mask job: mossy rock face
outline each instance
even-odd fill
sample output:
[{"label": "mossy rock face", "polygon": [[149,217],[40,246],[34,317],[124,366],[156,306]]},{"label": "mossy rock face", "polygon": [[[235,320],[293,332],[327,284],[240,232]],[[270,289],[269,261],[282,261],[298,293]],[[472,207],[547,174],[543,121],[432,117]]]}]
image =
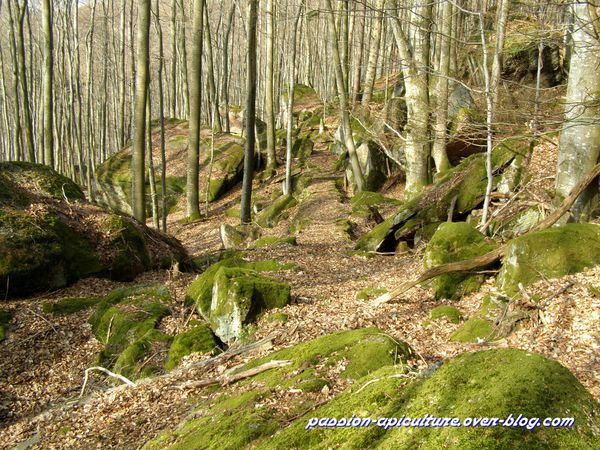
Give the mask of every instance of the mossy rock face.
[{"label": "mossy rock face", "polygon": [[[429,269],[447,263],[470,259],[484,254],[496,248],[497,244],[487,242],[484,236],[472,226],[464,222],[440,224],[426,248],[424,256],[424,268]],[[454,299],[478,290],[484,279],[483,275],[471,275],[463,273],[455,273],[438,276],[432,282],[436,298],[445,298]]]},{"label": "mossy rock face", "polygon": [[251,262],[245,260],[238,256],[232,256],[223,259],[209,266],[188,288],[185,299],[186,303],[196,304],[199,312],[205,317],[209,314],[212,298],[213,287],[216,273],[223,267],[235,267],[252,270],[259,272],[268,272],[282,270],[286,270],[292,267],[288,264],[281,264],[273,260],[267,260]]},{"label": "mossy rock face", "polygon": [[460,311],[456,308],[451,306],[444,305],[432,309],[430,313],[431,320],[445,319],[452,323],[457,324],[461,321],[462,315]]},{"label": "mossy rock face", "polygon": [[[193,448],[200,442],[208,448],[215,449],[245,448],[268,445],[276,431],[290,422],[306,425],[306,418],[293,419],[316,405],[316,399],[292,400],[284,412],[279,412],[264,403],[274,389],[279,390],[300,389],[304,392],[315,392],[336,381],[333,377],[354,381],[383,367],[399,364],[394,372],[401,373],[401,367],[413,354],[408,344],[397,341],[375,328],[369,328],[333,333],[277,352],[248,364],[238,370],[244,371],[274,360],[290,361],[289,365],[264,372],[240,383],[252,390],[231,396],[222,395],[211,405],[201,404],[202,416],[186,422],[176,430],[164,432],[156,439],[146,445],[145,450],[162,448],[179,449]],[[347,368],[341,375],[331,375],[327,369],[342,362]],[[289,446],[280,444],[279,448],[308,448],[303,444]],[[308,435],[303,429],[298,437]]]},{"label": "mossy rock face", "polygon": [[[388,367],[383,368],[337,397],[271,437],[260,442],[260,448],[370,448],[429,449],[452,448],[474,450],[573,448],[596,448],[599,440],[600,406],[571,373],[557,362],[517,349],[499,349],[472,353],[465,353],[445,363],[429,377],[416,379],[407,385],[403,379],[393,378],[395,371]],[[548,417],[571,417],[575,419],[573,427],[542,426],[541,422]],[[395,418],[399,421],[373,422],[368,426],[350,427],[345,423],[354,417],[363,418]],[[498,418],[495,426],[467,426],[466,418],[487,418]],[[334,419],[330,427],[306,428],[312,417]],[[515,419],[526,416],[530,430],[522,426],[509,427],[505,420],[511,417]],[[441,425],[441,418],[456,418],[461,426]],[[396,426],[408,417],[415,425],[406,427]],[[358,391],[369,379],[377,381]],[[421,424],[429,417],[429,427]],[[539,418],[539,427],[535,428],[535,418]],[[434,418],[439,426],[432,426]],[[334,425],[344,419],[338,428]]]},{"label": "mossy rock face", "polygon": [[41,308],[44,313],[58,315],[66,315],[75,313],[93,307],[103,300],[102,298],[92,297],[85,297],[83,298],[65,298],[53,303],[44,303]]},{"label": "mossy rock face", "polygon": [[569,224],[529,234],[511,240],[507,246],[507,251],[502,263],[502,268],[497,279],[497,286],[506,294],[513,295],[519,292],[519,283],[525,286],[541,279],[557,278],[569,274],[579,272],[586,268],[600,264],[600,226],[592,224]]},{"label": "mossy rock face", "polygon": [[290,300],[290,285],[262,275],[255,271],[247,269],[221,267],[215,275],[210,310],[202,312],[204,316],[217,336],[225,342],[229,342],[242,336],[244,326],[254,322],[262,312],[275,308],[280,308],[288,304]]},{"label": "mossy rock face", "polygon": [[141,378],[152,374],[162,368],[157,363],[145,364],[147,358],[159,349],[166,350],[172,338],[157,330],[156,327],[162,318],[170,314],[167,304],[170,300],[170,293],[163,285],[137,288],[123,289],[118,289],[110,293],[99,303],[96,311],[89,320],[95,337],[106,346],[97,359],[99,364],[125,376],[131,379]]},{"label": "mossy rock face", "polygon": [[502,337],[502,332],[496,323],[504,316],[507,299],[499,295],[492,295],[488,294],[484,298],[478,311],[463,324],[451,335],[450,340],[457,342],[467,342],[478,343],[485,342]]},{"label": "mossy rock face", "polygon": [[71,202],[85,200],[83,192],[73,181],[44,165],[25,162],[0,162],[0,207],[5,205],[20,206],[28,206],[35,197],[47,197],[57,199],[65,199]]},{"label": "mossy rock face", "polygon": [[277,225],[280,219],[282,214],[285,210],[295,206],[297,202],[293,196],[289,195],[282,195],[269,206],[258,213],[255,220],[258,225],[264,228],[271,228]]},{"label": "mossy rock face", "polygon": [[350,202],[352,206],[352,214],[361,217],[367,217],[371,215],[370,209],[374,207],[380,209],[378,208],[384,207],[397,206],[401,204],[401,201],[391,198],[386,197],[382,194],[378,192],[362,191],[357,193],[351,198]]},{"label": "mossy rock face", "polygon": [[243,169],[244,150],[240,141],[230,141],[215,149],[213,168],[208,189],[208,201],[212,202],[219,199],[241,180]]},{"label": "mossy rock face", "polygon": [[2,207],[0,211],[0,295],[5,296],[7,287],[10,295],[23,295],[42,290],[61,288],[83,277],[103,271],[104,267],[91,241],[74,230],[59,217],[46,212],[34,215],[29,211]]},{"label": "mossy rock face", "polygon": [[184,356],[199,352],[204,353],[213,353],[220,349],[219,344],[216,339],[209,326],[202,323],[195,325],[189,330],[175,336],[169,349],[168,359],[165,365],[166,370],[170,370],[176,367]]},{"label": "mossy rock face", "polygon": [[[365,182],[363,188],[368,191],[377,191],[384,184],[387,179],[386,157],[379,145],[372,141],[368,140],[357,146],[356,152]],[[346,177],[353,184],[355,192],[357,189],[352,171],[349,166],[346,170]]]},{"label": "mossy rock face", "polygon": [[[429,224],[447,221],[449,208],[454,204],[453,213],[453,218],[463,217],[483,203],[487,181],[485,155],[477,154],[467,158],[454,168],[444,173],[431,187],[404,204],[393,216],[361,237],[356,245],[356,250],[373,251],[393,251],[396,247],[398,241],[412,239],[418,230]],[[494,176],[494,186],[496,186],[503,172],[515,158],[515,150],[506,146],[499,146],[494,151],[492,157],[492,165]]]},{"label": "mossy rock face", "polygon": [[6,336],[8,329],[9,322],[12,320],[12,314],[10,311],[0,310],[0,342],[6,339]]}]

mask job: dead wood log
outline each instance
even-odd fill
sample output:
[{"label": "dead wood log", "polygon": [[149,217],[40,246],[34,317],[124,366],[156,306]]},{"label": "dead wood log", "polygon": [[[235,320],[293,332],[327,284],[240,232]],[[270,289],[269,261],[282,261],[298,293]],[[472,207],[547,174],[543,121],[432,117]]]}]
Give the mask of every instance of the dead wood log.
[{"label": "dead wood log", "polygon": [[[437,276],[449,273],[467,271],[486,266],[494,262],[503,257],[506,253],[507,245],[503,244],[497,249],[478,257],[472,259],[444,264],[427,270],[416,279],[405,283],[397,289],[389,293],[383,295],[377,298],[373,301],[373,305],[376,306],[386,303],[396,298],[417,285]],[[600,164],[597,164],[587,176],[580,181],[563,201],[560,206],[541,222],[528,231],[526,234],[543,230],[553,225],[564,216],[582,193],[600,174]]]}]

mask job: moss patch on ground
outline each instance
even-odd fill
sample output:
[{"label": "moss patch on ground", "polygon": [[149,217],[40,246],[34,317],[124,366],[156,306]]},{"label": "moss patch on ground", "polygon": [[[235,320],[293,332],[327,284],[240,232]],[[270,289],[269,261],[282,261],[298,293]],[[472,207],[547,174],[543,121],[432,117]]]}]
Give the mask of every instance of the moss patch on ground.
[{"label": "moss patch on ground", "polygon": [[212,354],[220,349],[218,342],[208,325],[201,323],[197,323],[189,330],[175,336],[169,349],[168,359],[165,365],[166,370],[170,370],[176,367],[184,356],[199,352]]},{"label": "moss patch on ground", "polygon": [[528,418],[571,417],[575,419],[573,428],[540,427],[530,430],[520,427],[492,426],[486,427],[460,426],[431,427],[418,426],[416,421],[412,427],[397,427],[388,422],[388,429],[375,423],[368,427],[314,428],[306,431],[307,419],[299,420],[267,440],[261,441],[261,448],[408,448],[436,449],[448,447],[464,449],[503,449],[592,448],[599,442],[600,406],[570,372],[558,363],[538,355],[515,349],[498,349],[461,355],[447,362],[429,377],[417,379],[407,384],[405,379],[393,378],[395,372],[389,368],[382,368],[369,379],[378,379],[358,393],[358,386],[365,386],[367,380],[363,380],[348,391],[327,404],[310,413],[310,417],[323,418],[350,419],[355,415],[360,418],[421,418],[427,415],[437,418],[491,418],[506,419],[512,414],[514,419],[520,414]]},{"label": "moss patch on ground", "polygon": [[[486,241],[485,237],[471,225],[464,222],[444,223],[440,224],[427,246],[423,259],[425,270],[447,263],[470,259],[484,254],[496,248],[497,244]],[[475,275],[461,272],[461,273],[446,274],[436,277],[432,282],[436,298],[444,298],[453,299],[477,291],[485,279],[483,275]]]},{"label": "moss patch on ground", "polygon": [[[346,370],[339,376],[351,380],[356,380],[383,367],[406,363],[411,354],[409,346],[396,341],[375,328],[368,328],[334,333],[278,352],[247,364],[238,370],[244,371],[273,360],[288,360],[292,364],[262,373],[239,383],[251,390],[232,396],[221,395],[210,405],[202,405],[197,412],[201,417],[187,422],[176,430],[164,432],[154,441],[146,445],[146,449],[161,448],[186,449],[202,442],[205,447],[219,449],[244,448],[258,444],[264,445],[275,432],[299,414],[315,406],[315,401],[308,399],[292,401],[284,411],[280,412],[265,404],[265,400],[272,396],[272,392],[293,389],[301,389],[305,392],[314,392],[335,381],[326,369],[342,362],[346,362]],[[402,372],[400,366],[394,370],[398,373]],[[303,417],[297,422],[305,422]]]},{"label": "moss patch on ground", "polygon": [[569,224],[529,234],[513,239],[508,243],[506,255],[502,262],[502,268],[497,279],[497,286],[508,295],[513,295],[519,292],[519,283],[525,286],[541,279],[550,279],[581,271],[586,268],[600,264],[600,225],[583,224]]},{"label": "moss patch on ground", "polygon": [[132,379],[142,378],[150,375],[162,369],[162,364],[159,357],[152,360],[152,364],[144,364],[151,355],[159,350],[166,350],[172,338],[155,329],[162,318],[170,314],[168,306],[170,295],[167,287],[157,286],[118,289],[110,293],[99,303],[96,311],[89,320],[95,337],[106,346],[97,358],[99,364]]},{"label": "moss patch on ground", "polygon": [[486,295],[483,300],[480,309],[455,331],[450,338],[452,341],[461,342],[485,342],[497,338],[497,322],[503,314],[506,300],[504,297],[495,295]]},{"label": "moss patch on ground", "polygon": [[46,303],[42,304],[41,308],[44,313],[59,315],[66,315],[75,313],[89,308],[98,304],[103,298],[91,297],[87,297],[85,298],[65,298],[53,303]]},{"label": "moss patch on ground", "polygon": [[430,313],[431,320],[445,319],[452,323],[457,324],[461,321],[462,315],[460,311],[456,308],[451,306],[444,305],[432,309]]},{"label": "moss patch on ground", "polygon": [[384,294],[388,291],[387,290],[382,288],[365,288],[356,293],[356,299],[359,300],[369,300]]}]

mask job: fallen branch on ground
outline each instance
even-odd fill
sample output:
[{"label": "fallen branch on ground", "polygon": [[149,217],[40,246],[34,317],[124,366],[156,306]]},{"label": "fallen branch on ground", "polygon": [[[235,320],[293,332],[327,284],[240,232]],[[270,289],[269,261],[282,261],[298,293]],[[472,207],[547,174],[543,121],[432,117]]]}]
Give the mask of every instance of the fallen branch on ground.
[{"label": "fallen branch on ground", "polygon": [[102,372],[106,374],[111,377],[116,378],[128,385],[132,387],[137,387],[136,383],[133,382],[127,378],[119,374],[112,372],[105,368],[99,366],[95,366],[89,368],[85,370],[85,374],[84,381],[79,397],[80,399],[83,395],[89,378],[89,373],[94,370]]},{"label": "fallen branch on ground", "polygon": [[[507,246],[504,244],[497,249],[478,257],[472,259],[444,264],[433,268],[426,271],[416,279],[408,282],[392,292],[383,295],[377,298],[373,302],[373,306],[377,307],[396,298],[417,285],[437,276],[445,274],[472,270],[480,267],[484,267],[496,261],[505,255]],[[565,198],[559,207],[542,221],[530,229],[526,234],[543,230],[553,225],[562,217],[566,214],[577,199],[583,192],[600,174],[600,164],[597,164],[573,189],[569,195]]]},{"label": "fallen branch on ground", "polygon": [[221,384],[222,386],[226,386],[242,379],[248,378],[266,371],[272,369],[286,366],[291,364],[292,362],[288,360],[274,360],[254,368],[231,375],[226,375],[218,377],[195,381],[190,381],[172,386],[173,389],[183,389],[198,388],[216,384]]}]

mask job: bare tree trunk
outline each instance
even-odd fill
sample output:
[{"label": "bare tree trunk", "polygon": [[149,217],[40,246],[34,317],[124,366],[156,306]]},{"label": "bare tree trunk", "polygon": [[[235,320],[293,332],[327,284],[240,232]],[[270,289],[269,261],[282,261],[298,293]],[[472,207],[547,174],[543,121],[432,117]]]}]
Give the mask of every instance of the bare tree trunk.
[{"label": "bare tree trunk", "polygon": [[[177,116],[177,94],[178,96],[177,87],[177,0],[172,0],[171,5],[171,77],[172,81],[171,92],[171,117],[174,118]],[[157,6],[157,12],[158,10],[158,4]]]},{"label": "bare tree trunk", "polygon": [[331,0],[327,0],[329,24],[330,41],[334,58],[334,62],[336,77],[336,82],[339,99],[339,103],[342,122],[342,129],[345,143],[348,153],[356,187],[359,192],[363,190],[365,182],[361,167],[357,156],[355,144],[352,132],[348,107],[348,102],[345,78],[342,67],[335,25],[335,18]]},{"label": "bare tree trunk", "polygon": [[148,170],[148,176],[149,182],[152,217],[153,225],[155,229],[159,229],[159,224],[158,201],[156,189],[156,180],[153,159],[153,146],[152,137],[151,114],[151,96],[147,94],[147,112],[146,116],[147,122],[147,148]]},{"label": "bare tree trunk", "polygon": [[150,0],[140,0],[138,6],[138,29],[137,34],[138,52],[137,65],[138,63],[135,91],[135,113],[134,122],[135,126],[134,133],[132,151],[132,195],[134,216],[138,221],[145,223],[146,216],[145,203],[145,141],[146,109],[149,80],[149,37],[150,15]]},{"label": "bare tree trunk", "polygon": [[251,221],[251,207],[252,185],[254,170],[255,134],[257,74],[257,54],[256,31],[258,0],[249,0],[249,7],[247,21],[247,39],[248,45],[247,68],[247,89],[245,126],[247,135],[246,137],[244,153],[244,166],[241,201],[241,209],[240,214],[241,224],[249,224]]},{"label": "bare tree trunk", "polygon": [[222,78],[223,76],[222,85],[222,94],[224,105],[224,120],[225,132],[230,133],[229,108],[229,97],[230,99],[229,86],[230,73],[229,66],[229,55],[230,35],[232,28],[234,17],[236,3],[233,1],[228,14],[227,24],[225,34],[223,38],[223,52],[222,63],[223,69]]},{"label": "bare tree trunk", "polygon": [[[562,201],[598,162],[600,158],[600,123],[598,119],[600,112],[598,97],[600,90],[600,42],[594,28],[588,5],[584,2],[577,2],[573,7],[575,27],[572,37],[572,54],[570,64],[564,123],[560,139],[557,167],[556,188],[557,201]],[[574,207],[574,220],[588,220],[593,209],[597,207],[598,183],[596,181],[579,197]]]},{"label": "bare tree trunk", "polygon": [[43,131],[44,135],[44,163],[54,169],[54,144],[53,121],[53,74],[54,70],[53,65],[53,44],[52,21],[52,6],[50,0],[42,0],[41,4],[42,8],[42,13],[44,40],[44,123]]},{"label": "bare tree trunk", "polygon": [[[365,26],[365,16],[366,8],[364,3],[355,1],[355,12],[358,22],[357,26],[358,30],[358,38],[356,58],[356,62],[354,67],[353,96],[352,102],[355,106],[361,99],[361,73],[363,60],[364,50]],[[356,5],[361,5],[359,11],[359,6]]]},{"label": "bare tree trunk", "polygon": [[385,7],[385,0],[377,0],[377,16],[372,30],[369,54],[369,58],[365,77],[364,90],[362,101],[363,106],[367,106],[371,102],[379,54],[383,21],[383,10]]},{"label": "bare tree trunk", "polygon": [[266,77],[265,81],[266,113],[267,135],[267,149],[266,147],[267,161],[266,173],[268,177],[273,174],[276,166],[275,129],[274,92],[274,41],[275,37],[274,32],[274,0],[267,0],[266,7]]},{"label": "bare tree trunk", "polygon": [[293,146],[292,139],[293,117],[294,93],[295,88],[296,70],[297,65],[294,63],[296,59],[296,47],[299,21],[301,17],[304,6],[304,0],[302,0],[297,13],[294,24],[291,47],[291,55],[289,71],[289,81],[288,100],[287,111],[288,109],[287,122],[286,155],[286,167],[284,188],[283,193],[286,195],[292,195],[292,180],[291,176],[292,162],[292,150]]},{"label": "bare tree trunk", "polygon": [[12,7],[12,2],[8,0],[9,22],[11,34],[10,37],[10,43],[13,72],[15,100],[14,111],[14,132],[13,136],[15,152],[18,160],[21,160],[24,156],[24,152],[22,138],[21,115],[20,84],[20,77],[17,48],[17,43],[16,32]]},{"label": "bare tree trunk", "polygon": [[158,85],[159,93],[159,111],[160,133],[161,170],[161,191],[162,189],[161,204],[162,229],[166,234],[167,230],[167,217],[168,213],[167,206],[166,163],[166,146],[165,137],[164,114],[164,98],[163,81],[164,59],[164,48],[162,27],[160,21],[160,1],[156,0],[155,9],[155,26],[157,31],[159,47]]},{"label": "bare tree trunk", "polygon": [[212,125],[217,133],[221,133],[222,129],[219,110],[219,99],[217,86],[216,86],[214,61],[209,18],[206,0],[205,1],[205,26],[204,28],[205,32],[206,52],[207,72],[207,76],[210,98],[212,105],[211,111],[212,111],[211,115],[214,116],[211,120]]},{"label": "bare tree trunk", "polygon": [[450,64],[450,37],[452,21],[452,4],[450,0],[446,0],[443,7],[442,30],[441,28],[440,45],[441,46],[439,76],[437,82],[436,94],[437,100],[434,144],[432,150],[432,156],[435,162],[437,173],[442,173],[449,169],[450,165],[446,151],[447,138],[448,104],[448,80]]},{"label": "bare tree trunk", "polygon": [[192,220],[200,217],[199,202],[199,160],[201,117],[202,92],[201,88],[202,66],[202,57],[204,18],[204,0],[195,0],[192,45],[192,59],[190,73],[191,82],[189,83],[190,93],[189,136],[187,162],[187,217]]},{"label": "bare tree trunk", "polygon": [[490,84],[490,88],[492,95],[492,104],[495,109],[497,106],[499,95],[499,88],[502,65],[502,54],[504,46],[506,26],[510,4],[510,0],[500,0],[496,29],[496,42]]}]

